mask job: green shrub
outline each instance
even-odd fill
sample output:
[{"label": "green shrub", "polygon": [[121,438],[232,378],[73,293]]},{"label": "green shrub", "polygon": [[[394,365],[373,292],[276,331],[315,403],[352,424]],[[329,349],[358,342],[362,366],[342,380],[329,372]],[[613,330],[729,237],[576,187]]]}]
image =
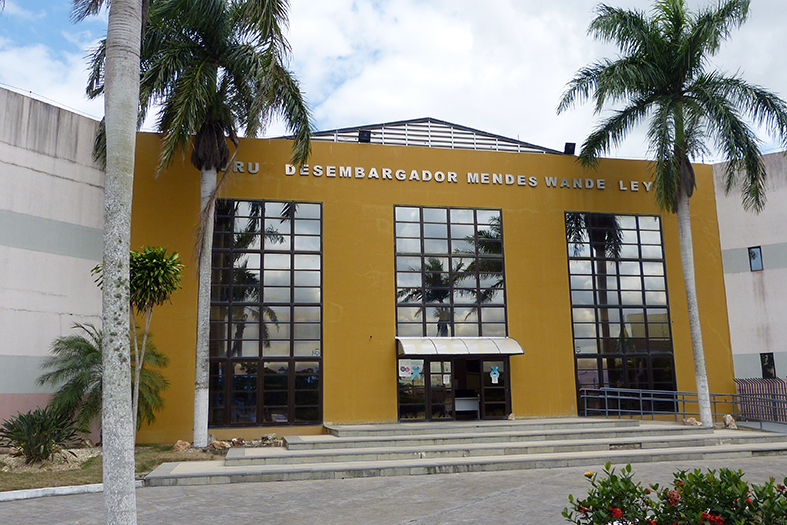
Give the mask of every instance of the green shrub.
[{"label": "green shrub", "polygon": [[578,525],[623,525],[632,524],[657,525],[765,525],[787,525],[787,488],[771,479],[763,485],[749,484],[743,480],[743,472],[728,469],[702,471],[698,469],[692,472],[680,471],[674,473],[671,485],[663,488],[656,484],[644,489],[640,483],[633,481],[631,465],[627,465],[619,476],[607,462],[601,477],[591,471],[585,474],[591,485],[587,498],[577,499],[569,495],[571,506],[564,509],[563,516],[569,521]]},{"label": "green shrub", "polygon": [[16,417],[4,421],[0,431],[0,444],[16,448],[25,459],[27,464],[47,460],[60,449],[77,442],[79,438],[79,432],[68,412],[47,407],[43,409],[39,408],[25,414],[18,413]]}]

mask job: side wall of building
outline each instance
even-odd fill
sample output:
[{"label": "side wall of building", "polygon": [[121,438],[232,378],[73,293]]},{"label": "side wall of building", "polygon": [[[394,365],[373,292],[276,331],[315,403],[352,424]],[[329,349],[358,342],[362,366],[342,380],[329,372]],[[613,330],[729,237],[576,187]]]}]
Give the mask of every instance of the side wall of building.
[{"label": "side wall of building", "polygon": [[[787,158],[781,153],[764,155],[768,176],[766,205],[761,213],[746,212],[742,207],[740,193],[736,190],[725,196],[723,180],[726,164],[713,165],[717,206],[730,325],[730,330],[736,378],[762,378],[761,354],[773,354],[776,376],[787,377],[787,323],[784,316],[787,311]],[[749,258],[749,248],[761,248],[763,270],[752,271]]]},{"label": "side wall of building", "polygon": [[0,335],[0,420],[45,405],[50,397],[50,390],[37,385],[36,380],[41,373],[40,365],[54,339],[73,332],[72,325],[77,322],[99,323],[101,306],[100,294],[89,272],[102,258],[103,172],[93,162],[91,152],[97,122],[90,119],[10,91],[0,88],[0,180]]},{"label": "side wall of building", "polygon": [[[571,156],[503,153],[360,144],[315,143],[306,176],[287,170],[292,142],[283,140],[242,140],[238,159],[245,171],[233,174],[221,193],[226,198],[289,200],[323,203],[323,421],[330,422],[396,421],[397,413],[394,205],[488,208],[502,209],[509,336],[521,343],[525,353],[511,358],[512,410],[519,417],[576,415],[577,407],[565,222],[565,211],[635,214],[659,214],[647,185],[651,179],[646,161],[603,160],[598,171],[583,170]],[[158,137],[144,134],[138,140],[132,244],[157,244],[179,251],[185,261],[190,261],[181,290],[155,312],[153,331],[158,348],[172,359],[165,373],[172,383],[166,394],[166,408],[153,427],[143,427],[138,440],[150,442],[190,439],[193,413],[196,276],[192,255],[199,210],[199,172],[185,160],[154,179]],[[713,185],[710,167],[697,166],[698,189],[691,201],[698,288],[711,392],[733,392],[734,386]],[[663,233],[678,390],[696,390],[675,216],[663,215]],[[218,437],[257,437],[262,433],[304,432],[304,427],[212,429]],[[456,172],[457,183],[414,180],[415,174]],[[384,168],[405,170],[406,180],[368,178],[373,166],[379,176]],[[514,175],[513,182],[494,183],[493,173]],[[351,167],[351,176],[340,177],[338,166]],[[327,166],[336,166],[337,177],[327,177]],[[468,181],[467,172],[479,173],[478,183]],[[556,178],[557,186],[550,187],[545,178]],[[319,177],[313,169],[317,164],[323,168]],[[537,184],[531,187],[528,177],[535,177]],[[565,176],[568,187],[559,187]]]}]

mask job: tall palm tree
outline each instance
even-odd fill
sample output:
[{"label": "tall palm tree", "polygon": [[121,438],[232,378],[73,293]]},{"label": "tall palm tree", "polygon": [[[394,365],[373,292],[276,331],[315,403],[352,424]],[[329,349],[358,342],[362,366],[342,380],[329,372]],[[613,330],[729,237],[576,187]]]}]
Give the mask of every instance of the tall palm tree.
[{"label": "tall palm tree", "polygon": [[[106,58],[103,79],[106,85],[104,103],[105,108],[106,164],[104,192],[105,198],[103,263],[105,282],[102,293],[102,326],[105,334],[103,368],[103,489],[106,524],[132,525],[137,523],[135,491],[134,436],[134,418],[129,391],[131,380],[128,363],[129,347],[126,328],[129,312],[129,263],[131,207],[139,91],[139,56],[144,5],[149,0],[112,0],[109,13],[105,51]],[[73,0],[73,19],[79,20],[96,13],[104,4],[104,0]]]},{"label": "tall palm tree", "polygon": [[597,114],[609,103],[621,105],[592,132],[582,145],[579,160],[585,166],[596,166],[599,157],[621,142],[629,131],[642,122],[647,121],[657,205],[663,210],[677,215],[681,254],[687,299],[701,421],[704,426],[713,425],[697,303],[690,222],[689,201],[696,184],[691,160],[708,151],[706,144],[709,140],[726,156],[725,191],[740,187],[744,207],[759,211],[764,204],[766,175],[757,137],[741,116],[745,115],[776,134],[787,147],[787,105],[777,96],[736,76],[706,70],[709,58],[716,54],[732,29],[741,25],[748,16],[750,0],[721,0],[715,5],[690,12],[683,0],[655,0],[650,17],[643,11],[614,8],[601,3],[596,9],[596,16],[588,31],[596,39],[617,44],[621,55],[615,60],[601,60],[578,71],[562,96],[557,111],[562,112],[577,103],[592,98]]},{"label": "tall palm tree", "polygon": [[[232,164],[227,138],[231,139],[237,154],[239,130],[249,137],[256,136],[274,114],[283,117],[294,137],[292,161],[300,165],[307,159],[310,149],[310,115],[296,80],[285,67],[289,46],[282,31],[287,21],[288,0],[157,0],[151,4],[141,52],[140,123],[154,103],[159,107],[158,128],[163,134],[159,171],[170,164],[176,153],[192,147],[191,162],[201,173],[201,196],[200,237],[197,248],[199,265],[195,393],[194,447],[207,446],[209,317],[212,237],[218,171],[223,169],[226,175]],[[103,44],[94,52],[88,92],[95,97],[103,91]]]}]

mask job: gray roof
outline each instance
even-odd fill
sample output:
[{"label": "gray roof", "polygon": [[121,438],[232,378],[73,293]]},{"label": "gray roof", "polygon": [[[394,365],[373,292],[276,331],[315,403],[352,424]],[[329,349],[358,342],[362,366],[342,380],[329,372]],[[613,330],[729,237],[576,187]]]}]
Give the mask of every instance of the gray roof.
[{"label": "gray roof", "polygon": [[480,150],[488,151],[563,154],[563,152],[517,140],[432,118],[423,118],[314,132],[311,136],[314,141],[348,142],[368,142],[374,144]]}]

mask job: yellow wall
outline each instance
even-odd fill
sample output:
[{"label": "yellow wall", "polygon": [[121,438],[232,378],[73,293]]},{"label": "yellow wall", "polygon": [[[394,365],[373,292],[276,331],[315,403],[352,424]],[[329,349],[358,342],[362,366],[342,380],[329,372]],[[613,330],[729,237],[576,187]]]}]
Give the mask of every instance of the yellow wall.
[{"label": "yellow wall", "polygon": [[[363,167],[366,174],[373,168],[405,169],[408,180],[413,169],[457,173],[457,183],[427,181],[285,175],[292,142],[284,140],[242,140],[238,158],[245,165],[259,163],[259,173],[233,173],[220,194],[226,198],[298,200],[323,203],[323,421],[327,422],[395,421],[397,417],[393,205],[448,206],[502,209],[509,335],[521,343],[526,355],[511,358],[512,409],[518,417],[576,415],[573,347],[564,222],[564,211],[587,211],[658,215],[652,191],[647,192],[643,183],[651,181],[646,161],[604,160],[597,171],[582,169],[571,156],[503,153],[358,144],[314,142],[309,165]],[[166,407],[153,427],[144,427],[138,436],[141,443],[190,439],[192,430],[196,293],[196,265],[192,257],[199,206],[199,173],[186,159],[154,178],[158,141],[156,135],[140,134],[137,149],[132,246],[163,245],[178,251],[189,264],[181,291],[155,312],[153,331],[157,346],[172,358],[166,373],[172,384],[166,394]],[[734,383],[711,169],[707,166],[697,166],[698,188],[691,202],[700,311],[711,392],[734,392]],[[675,216],[665,215],[663,225],[678,390],[696,390]],[[511,174],[537,177],[537,186],[469,184],[466,172]],[[605,190],[546,187],[545,176],[562,178],[605,179]],[[271,432],[300,431],[300,427],[223,430],[214,433],[250,437]],[[639,191],[631,191],[631,181],[638,181]]]}]

